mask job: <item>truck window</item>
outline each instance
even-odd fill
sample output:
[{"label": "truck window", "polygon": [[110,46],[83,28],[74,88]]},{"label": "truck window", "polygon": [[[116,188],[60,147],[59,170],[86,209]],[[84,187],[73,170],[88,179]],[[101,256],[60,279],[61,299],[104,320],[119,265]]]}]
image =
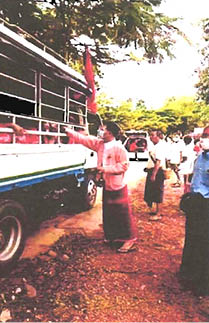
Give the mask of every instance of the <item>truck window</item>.
[{"label": "truck window", "polygon": [[34,116],[35,110],[35,103],[30,102],[25,100],[12,97],[2,94],[0,94],[0,111],[4,112],[8,112],[25,115],[32,116]]}]

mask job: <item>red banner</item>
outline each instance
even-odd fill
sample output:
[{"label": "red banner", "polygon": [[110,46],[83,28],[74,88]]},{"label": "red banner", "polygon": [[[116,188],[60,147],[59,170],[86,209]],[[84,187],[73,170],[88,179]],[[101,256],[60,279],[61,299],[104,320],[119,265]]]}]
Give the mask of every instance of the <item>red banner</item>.
[{"label": "red banner", "polygon": [[85,68],[84,72],[85,78],[89,88],[90,88],[92,92],[90,96],[87,99],[87,107],[92,113],[96,113],[97,111],[97,105],[95,99],[96,94],[94,78],[93,65],[92,66],[91,56],[89,52],[88,48],[86,45],[85,54],[84,62],[85,64]]}]

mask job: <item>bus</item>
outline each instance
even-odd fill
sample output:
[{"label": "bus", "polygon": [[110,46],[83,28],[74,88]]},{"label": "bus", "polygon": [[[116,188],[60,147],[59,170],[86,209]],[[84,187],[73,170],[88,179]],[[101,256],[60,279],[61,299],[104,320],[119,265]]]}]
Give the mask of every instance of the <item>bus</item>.
[{"label": "bus", "polygon": [[[86,99],[91,93],[83,76],[69,67],[62,57],[32,36],[18,27],[10,24],[1,19],[0,24],[0,162],[1,166],[0,171],[0,268],[1,272],[13,267],[21,255],[24,247],[29,226],[36,221],[40,214],[50,212],[48,208],[55,203],[69,203],[76,200],[85,210],[93,207],[97,196],[96,173],[97,157],[96,153],[78,144],[71,143],[65,132],[66,125],[75,130],[96,135],[101,122],[99,115],[87,110]],[[14,123],[24,128],[26,133],[18,137],[12,130],[3,125],[8,123]]]}]

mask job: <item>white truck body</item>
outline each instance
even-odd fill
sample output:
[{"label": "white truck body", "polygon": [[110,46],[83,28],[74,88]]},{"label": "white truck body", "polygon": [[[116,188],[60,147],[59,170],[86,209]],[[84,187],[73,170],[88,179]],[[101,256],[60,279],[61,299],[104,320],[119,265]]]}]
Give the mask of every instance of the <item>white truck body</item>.
[{"label": "white truck body", "polygon": [[[26,230],[26,225],[32,216],[35,204],[39,205],[47,199],[54,195],[55,191],[60,193],[56,197],[60,198],[62,192],[74,192],[82,198],[78,201],[86,208],[93,207],[96,197],[96,188],[95,179],[97,159],[97,154],[80,145],[70,143],[65,131],[65,127],[70,125],[75,130],[88,132],[93,129],[95,135],[97,128],[100,124],[100,118],[87,110],[86,99],[91,93],[85,81],[84,77],[69,67],[61,57],[18,27],[10,26],[4,21],[0,19],[0,166],[0,270],[10,267],[17,261],[23,249]],[[15,123],[25,128],[25,135],[17,136],[12,129],[3,126],[9,123]],[[39,206],[39,211],[35,211],[36,217],[40,210]]]}]

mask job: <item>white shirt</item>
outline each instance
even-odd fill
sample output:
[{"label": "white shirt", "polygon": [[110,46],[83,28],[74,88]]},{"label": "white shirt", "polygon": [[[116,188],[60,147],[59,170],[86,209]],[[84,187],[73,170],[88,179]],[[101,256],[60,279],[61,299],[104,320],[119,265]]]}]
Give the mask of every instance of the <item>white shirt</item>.
[{"label": "white shirt", "polygon": [[109,153],[108,155],[108,150],[112,148],[114,145],[115,147],[116,141],[114,138],[113,140],[106,143],[104,143],[104,147],[103,160],[103,166],[106,166],[107,164],[107,160]]},{"label": "white shirt", "polygon": [[[163,141],[165,140],[159,140],[159,142],[151,147],[149,152],[151,156],[152,156],[154,160],[159,160],[160,162],[160,166],[163,170],[164,169],[166,168],[166,152],[167,154],[166,147],[166,143]],[[153,168],[155,164],[151,157],[149,157],[148,164],[147,163],[147,168]]]},{"label": "white shirt", "polygon": [[170,146],[170,151],[169,156],[171,165],[172,164],[180,164],[181,160],[181,153],[183,150],[185,145],[183,141],[181,140],[178,142],[173,142]]},{"label": "white shirt", "polygon": [[194,166],[194,162],[196,158],[196,154],[194,150],[194,145],[195,144],[191,143],[187,145],[185,145],[185,146],[182,153],[182,157],[186,157],[186,161],[185,161],[181,163],[179,169],[180,167],[180,173],[185,175],[187,174],[191,174],[193,171]]}]

